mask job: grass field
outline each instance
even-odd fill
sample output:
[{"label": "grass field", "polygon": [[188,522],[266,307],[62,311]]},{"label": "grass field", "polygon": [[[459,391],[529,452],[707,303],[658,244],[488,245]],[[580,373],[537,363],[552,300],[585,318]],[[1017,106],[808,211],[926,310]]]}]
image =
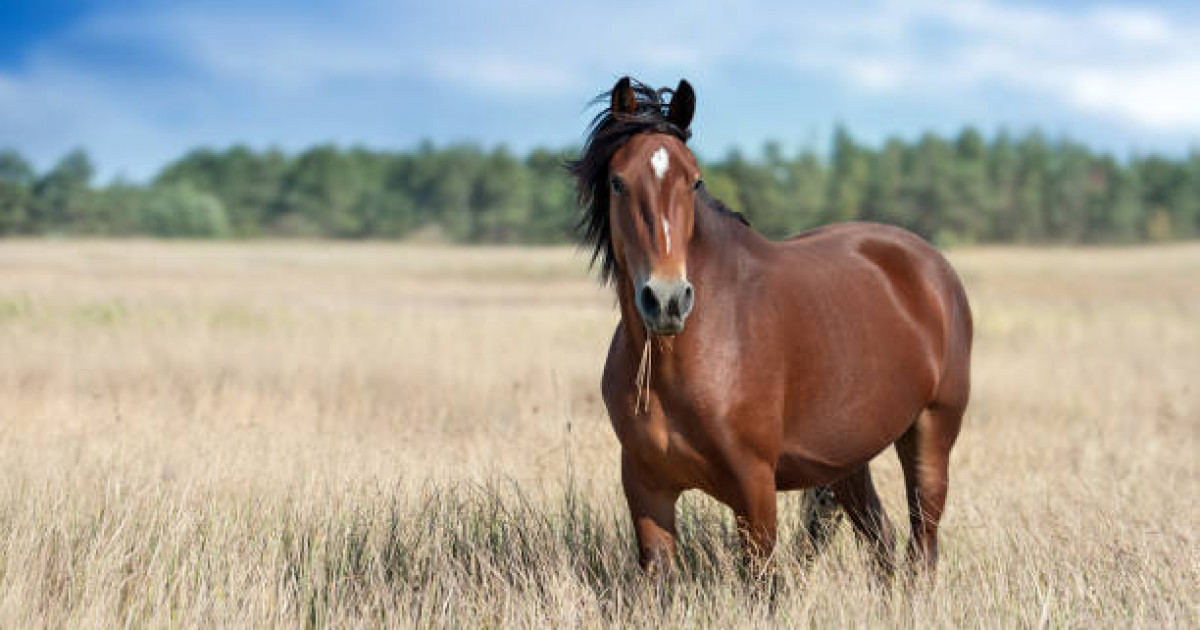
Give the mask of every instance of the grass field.
[{"label": "grass field", "polygon": [[[807,562],[796,543],[799,498],[783,496],[782,548],[774,597],[739,576],[735,534],[728,513],[703,496],[688,494],[682,504],[682,571],[666,584],[651,584],[638,571],[618,480],[618,448],[598,396],[599,373],[616,316],[611,295],[586,276],[584,259],[569,250],[456,249],[336,244],[232,244],[0,241],[0,627],[637,627],[1200,627],[1200,245],[1114,250],[981,249],[953,251],[977,315],[973,398],[953,460],[940,572],[932,585],[878,589],[845,524],[827,554]],[[872,465],[886,505],[905,535],[899,467],[891,450]]]}]

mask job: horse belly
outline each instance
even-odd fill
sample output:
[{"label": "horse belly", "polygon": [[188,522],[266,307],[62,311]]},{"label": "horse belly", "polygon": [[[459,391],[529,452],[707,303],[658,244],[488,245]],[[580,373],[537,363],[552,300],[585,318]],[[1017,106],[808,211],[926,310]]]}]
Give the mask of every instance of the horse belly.
[{"label": "horse belly", "polygon": [[[911,426],[919,410],[906,417],[893,416],[871,426],[884,428],[860,432],[851,431],[838,435],[825,432],[805,436],[799,440],[788,442],[780,455],[776,470],[777,487],[781,490],[793,490],[829,484],[852,472],[871,460],[897,440]],[[851,428],[855,423],[840,421],[832,424]]]},{"label": "horse belly", "polygon": [[806,357],[790,378],[785,416],[784,443],[776,470],[780,488],[808,487],[830,483],[864,465],[904,434],[929,402],[937,385],[940,363],[930,341],[934,323],[906,318],[897,311],[858,303],[844,312],[874,312],[877,316],[869,322],[830,324],[825,330],[841,332],[833,346],[837,352],[795,352]]},{"label": "horse belly", "polygon": [[[907,431],[926,405],[934,383],[933,371],[919,352],[908,352],[880,362],[884,369],[871,369],[850,380],[854,385],[838,387],[830,383],[820,383],[820,389],[828,393],[822,398],[805,400],[791,407],[785,422],[784,442],[777,466],[777,476],[781,489],[808,487],[827,484],[855,470],[878,455]],[[814,391],[807,387],[800,391]]]}]

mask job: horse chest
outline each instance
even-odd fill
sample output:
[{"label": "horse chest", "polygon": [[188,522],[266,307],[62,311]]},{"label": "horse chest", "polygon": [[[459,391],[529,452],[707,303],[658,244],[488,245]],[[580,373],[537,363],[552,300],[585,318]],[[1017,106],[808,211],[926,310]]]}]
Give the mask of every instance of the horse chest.
[{"label": "horse chest", "polygon": [[729,424],[729,411],[737,402],[730,393],[739,389],[730,386],[729,378],[735,364],[734,357],[708,353],[704,365],[697,365],[679,345],[669,346],[652,356],[652,383],[639,391],[637,354],[627,354],[618,331],[602,385],[612,424],[625,454],[637,460],[647,472],[682,489],[711,489],[725,478],[723,463],[729,461],[730,450],[735,448],[734,432]]}]

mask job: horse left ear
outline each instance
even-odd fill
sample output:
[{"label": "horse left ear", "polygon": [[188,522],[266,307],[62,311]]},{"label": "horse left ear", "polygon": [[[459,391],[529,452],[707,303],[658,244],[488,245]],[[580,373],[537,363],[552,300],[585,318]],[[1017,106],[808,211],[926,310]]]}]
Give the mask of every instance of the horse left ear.
[{"label": "horse left ear", "polygon": [[681,79],[671,99],[668,115],[668,120],[682,131],[687,131],[693,118],[695,107],[695,94],[691,85],[685,80]]},{"label": "horse left ear", "polygon": [[610,110],[615,114],[619,115],[634,116],[637,114],[638,104],[636,96],[632,87],[632,83],[630,77],[624,75],[615,85],[611,93],[610,100],[611,98]]}]

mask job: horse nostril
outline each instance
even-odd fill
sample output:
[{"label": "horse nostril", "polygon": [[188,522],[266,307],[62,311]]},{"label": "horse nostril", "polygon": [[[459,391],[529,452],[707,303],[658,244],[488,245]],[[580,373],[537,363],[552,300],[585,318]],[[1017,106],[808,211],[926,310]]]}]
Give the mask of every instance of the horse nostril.
[{"label": "horse nostril", "polygon": [[653,291],[649,286],[644,286],[640,292],[640,300],[642,308],[644,314],[651,317],[655,317],[659,314],[660,306],[659,302]]},{"label": "horse nostril", "polygon": [[680,303],[679,305],[680,299],[673,297],[668,300],[667,309],[667,315],[674,318],[677,318],[681,316]]}]

